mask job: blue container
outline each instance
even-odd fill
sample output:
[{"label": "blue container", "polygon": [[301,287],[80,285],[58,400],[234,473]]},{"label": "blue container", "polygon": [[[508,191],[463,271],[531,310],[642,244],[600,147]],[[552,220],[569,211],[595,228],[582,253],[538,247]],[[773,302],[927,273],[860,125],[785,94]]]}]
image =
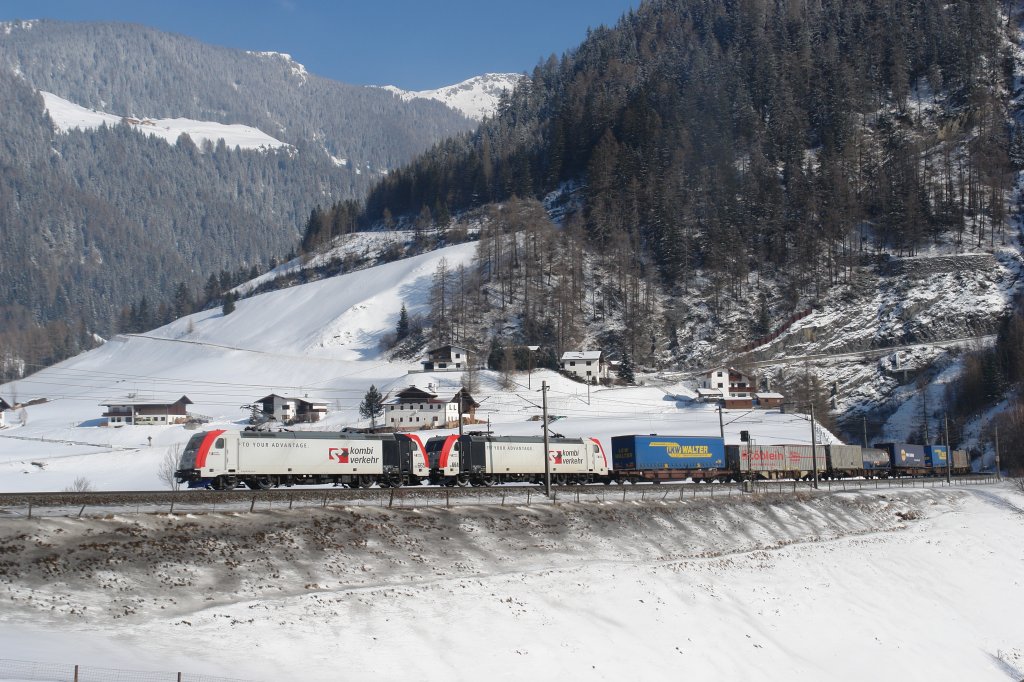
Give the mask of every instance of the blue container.
[{"label": "blue container", "polygon": [[925,447],[927,465],[934,468],[946,468],[948,460],[948,450],[947,446],[941,445],[930,445]]},{"label": "blue container", "polygon": [[631,470],[672,470],[725,469],[725,448],[723,439],[712,437],[665,436],[656,435],[613,436],[611,442],[614,469],[622,471]]},{"label": "blue container", "polygon": [[870,470],[874,471],[881,470],[888,470],[891,466],[891,460],[888,450],[877,448],[862,448],[863,466],[864,470]]},{"label": "blue container", "polygon": [[881,444],[875,444],[875,447],[884,449],[888,452],[891,464],[894,469],[919,468],[924,468],[928,467],[925,451],[925,446],[916,444],[902,443],[885,443]]}]

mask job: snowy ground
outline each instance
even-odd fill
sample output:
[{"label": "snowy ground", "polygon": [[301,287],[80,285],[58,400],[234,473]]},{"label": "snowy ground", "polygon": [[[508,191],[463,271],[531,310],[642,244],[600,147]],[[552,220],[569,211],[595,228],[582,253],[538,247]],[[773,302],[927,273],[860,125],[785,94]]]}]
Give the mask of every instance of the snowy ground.
[{"label": "snowy ground", "polygon": [[1,525],[0,658],[67,662],[115,668],[197,672],[261,680],[414,679],[698,679],[833,680],[896,679],[1005,680],[1024,677],[1024,639],[1018,621],[1024,609],[1024,496],[1005,485],[974,488],[721,499],[665,503],[592,503],[537,507],[464,507],[413,511],[340,507],[289,512],[4,521]]}]

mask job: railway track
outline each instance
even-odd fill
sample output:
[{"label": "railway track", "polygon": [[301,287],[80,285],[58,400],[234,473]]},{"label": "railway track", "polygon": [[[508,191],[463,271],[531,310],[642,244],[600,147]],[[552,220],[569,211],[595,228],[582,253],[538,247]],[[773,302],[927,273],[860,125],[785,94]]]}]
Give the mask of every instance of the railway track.
[{"label": "railway track", "polygon": [[[464,506],[478,504],[522,505],[579,502],[652,502],[736,496],[747,494],[790,494],[814,490],[808,481],[783,480],[742,483],[717,483],[667,482],[660,484],[590,485],[552,486],[552,498],[545,497],[543,488],[535,485],[506,485],[490,487],[443,487],[429,486],[357,489],[328,487],[217,491],[210,490],[0,493],[0,520],[38,516],[101,516],[146,513],[169,513],[173,514],[262,511],[333,506],[367,506],[407,508]],[[995,483],[994,477],[981,475],[957,476],[948,485],[944,478],[910,478],[821,480],[819,493],[900,488],[962,487]]]}]

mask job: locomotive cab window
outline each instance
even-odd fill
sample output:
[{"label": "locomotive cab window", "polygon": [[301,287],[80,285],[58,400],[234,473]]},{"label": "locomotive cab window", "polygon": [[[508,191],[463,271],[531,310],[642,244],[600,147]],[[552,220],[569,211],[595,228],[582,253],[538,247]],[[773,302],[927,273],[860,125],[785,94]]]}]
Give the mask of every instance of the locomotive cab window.
[{"label": "locomotive cab window", "polygon": [[220,449],[224,448],[224,446],[225,442],[223,438],[218,438],[215,443],[214,446],[215,448]]}]

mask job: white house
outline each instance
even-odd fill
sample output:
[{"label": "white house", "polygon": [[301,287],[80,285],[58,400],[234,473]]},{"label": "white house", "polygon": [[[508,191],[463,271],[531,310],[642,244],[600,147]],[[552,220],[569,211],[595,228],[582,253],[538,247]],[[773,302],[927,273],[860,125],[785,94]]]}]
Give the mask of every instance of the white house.
[{"label": "white house", "polygon": [[410,430],[422,428],[451,428],[458,425],[460,417],[460,406],[462,415],[467,416],[472,420],[475,415],[475,408],[479,406],[465,390],[461,388],[452,395],[444,398],[415,386],[409,386],[384,403],[384,426],[399,430]]},{"label": "white house", "polygon": [[468,368],[470,354],[468,349],[459,346],[449,345],[427,351],[427,357],[421,361],[424,371],[464,371]]},{"label": "white house", "polygon": [[153,397],[143,398],[133,394],[123,398],[111,399],[99,405],[108,408],[102,415],[110,426],[134,425],[167,425],[185,423],[188,417],[186,406],[194,403],[185,396],[175,399],[168,397],[162,399]]},{"label": "white house", "polygon": [[701,377],[698,389],[721,390],[721,398],[725,399],[732,398],[752,398],[756,387],[755,380],[734,368],[724,366],[714,369]]},{"label": "white house", "polygon": [[602,351],[570,351],[562,354],[560,361],[561,370],[566,373],[574,375],[584,380],[593,382],[608,377],[608,367]]},{"label": "white house", "polygon": [[266,415],[282,423],[318,422],[327,414],[327,402],[312,400],[307,396],[302,398],[282,396],[275,394],[271,394],[257,401],[261,406],[261,411]]}]

